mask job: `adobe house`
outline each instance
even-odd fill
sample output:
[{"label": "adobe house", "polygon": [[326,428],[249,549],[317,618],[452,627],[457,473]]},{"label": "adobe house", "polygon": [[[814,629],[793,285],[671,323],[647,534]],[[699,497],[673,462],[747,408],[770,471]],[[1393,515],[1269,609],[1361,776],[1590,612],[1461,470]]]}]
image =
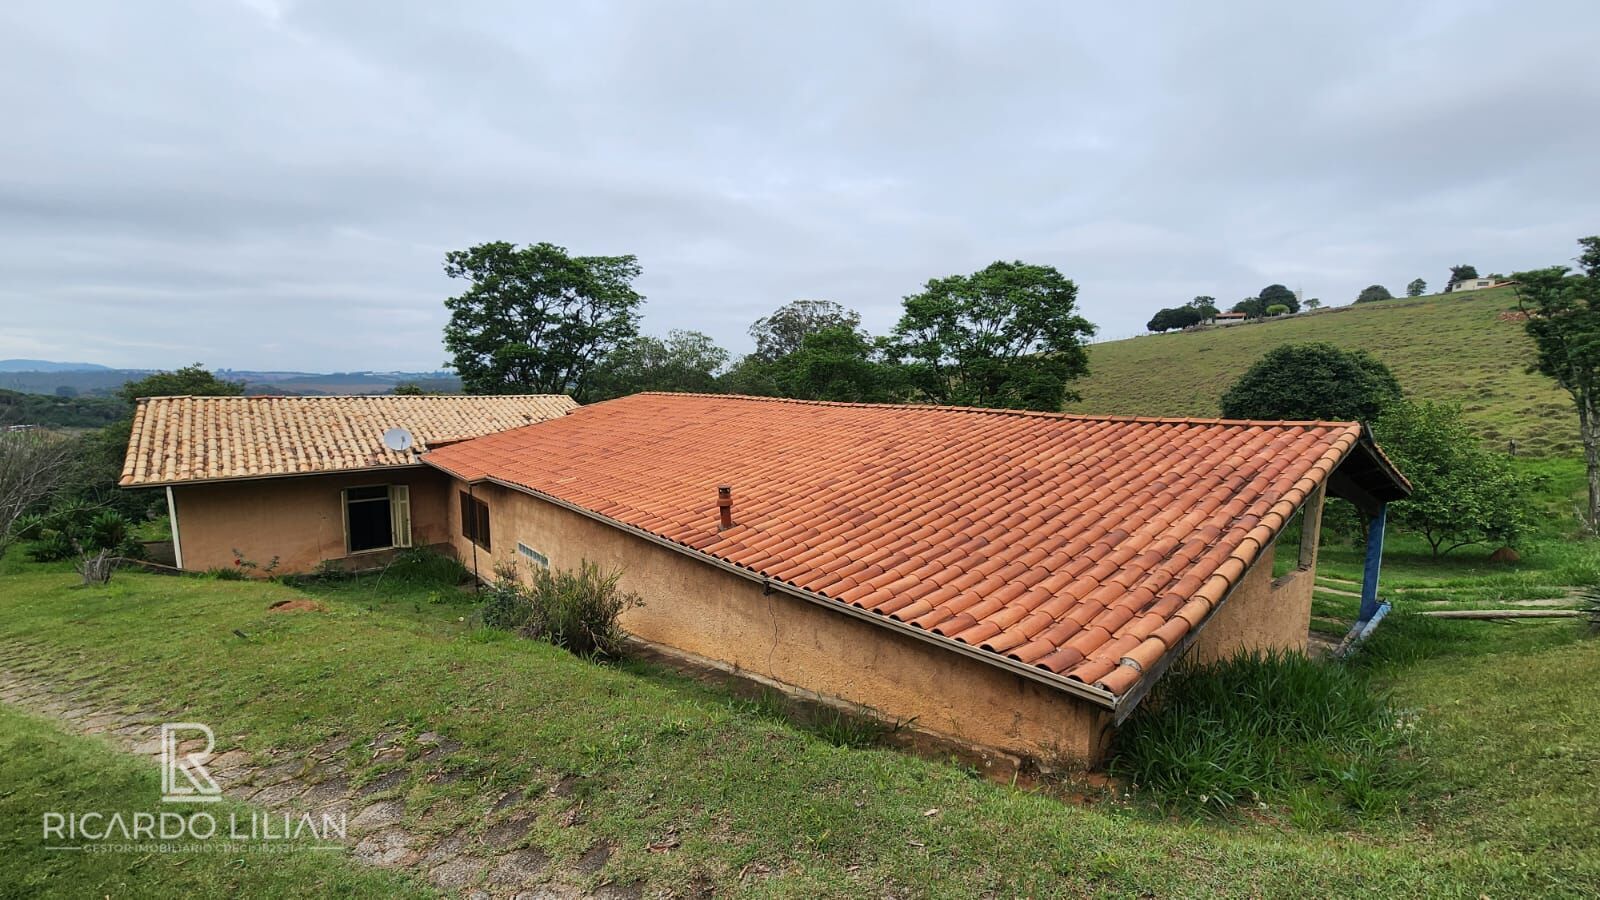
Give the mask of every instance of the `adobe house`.
[{"label": "adobe house", "polygon": [[[1382,617],[1376,594],[1386,503],[1407,496],[1410,487],[1358,423],[1113,418],[998,410],[829,403],[727,396],[641,394],[574,410],[564,417],[430,450],[422,461],[451,477],[448,539],[482,579],[502,563],[575,569],[584,560],[623,570],[622,586],[646,600],[621,620],[631,635],[681,659],[874,711],[946,739],[1035,759],[1098,762],[1114,729],[1176,659],[1212,659],[1243,648],[1306,648],[1322,503],[1328,494],[1348,499],[1373,520],[1360,632]],[[1299,520],[1299,548],[1278,546],[1287,526]],[[1292,553],[1280,578],[1273,575],[1276,555]]]},{"label": "adobe house", "polygon": [[[238,557],[264,566],[277,557],[279,572],[306,572],[327,561],[355,569],[380,564],[398,547],[451,545],[446,506],[452,495],[448,477],[418,460],[428,448],[562,416],[577,405],[565,395],[492,396],[156,397],[138,401],[120,485],[126,488],[156,487],[165,489],[177,567],[191,571],[233,567]],[[385,444],[384,432],[401,429],[410,447],[396,451]]]}]

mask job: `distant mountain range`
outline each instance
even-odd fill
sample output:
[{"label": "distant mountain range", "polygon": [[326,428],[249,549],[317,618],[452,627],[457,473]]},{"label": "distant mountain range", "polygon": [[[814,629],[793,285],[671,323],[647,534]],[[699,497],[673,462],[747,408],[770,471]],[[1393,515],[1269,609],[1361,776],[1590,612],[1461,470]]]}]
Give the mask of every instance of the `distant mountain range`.
[{"label": "distant mountain range", "polygon": [[[217,377],[246,383],[246,393],[285,395],[383,394],[404,383],[413,383],[429,392],[460,392],[460,380],[448,369],[428,372],[370,371],[327,373],[291,372],[216,369]],[[25,359],[0,359],[0,388],[27,393],[69,396],[111,396],[127,381],[143,378],[155,369],[117,369],[94,364]]]},{"label": "distant mountain range", "polygon": [[50,372],[73,371],[100,371],[109,370],[107,366],[89,363],[61,362],[32,359],[2,359],[0,363],[0,372]]}]

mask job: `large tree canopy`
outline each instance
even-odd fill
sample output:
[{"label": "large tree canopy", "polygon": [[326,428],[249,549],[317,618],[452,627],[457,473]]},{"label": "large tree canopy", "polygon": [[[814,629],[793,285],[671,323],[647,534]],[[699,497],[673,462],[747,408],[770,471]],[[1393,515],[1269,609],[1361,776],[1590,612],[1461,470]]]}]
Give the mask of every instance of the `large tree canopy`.
[{"label": "large tree canopy", "polygon": [[905,362],[913,383],[933,401],[960,405],[1057,410],[1066,399],[1078,396],[1067,389],[1070,381],[1088,372],[1084,341],[1095,328],[1076,312],[1077,286],[1053,267],[1015,262],[996,262],[976,273],[930,280],[922,293],[905,298],[903,315],[894,332],[893,353]]},{"label": "large tree canopy", "polygon": [[1374,284],[1363,289],[1359,294],[1355,301],[1357,303],[1365,303],[1374,302],[1392,299],[1394,297],[1389,290],[1382,285]]},{"label": "large tree canopy", "polygon": [[1262,289],[1257,298],[1260,302],[1263,310],[1274,305],[1283,305],[1291,312],[1300,312],[1300,303],[1294,292],[1282,284],[1272,284]]},{"label": "large tree canopy", "polygon": [[1402,397],[1399,383],[1385,365],[1364,351],[1346,350],[1327,342],[1279,345],[1261,357],[1223,395],[1221,409],[1225,418],[1272,420],[1374,421],[1388,406]]},{"label": "large tree canopy", "polygon": [[1408,297],[1419,297],[1426,293],[1427,285],[1425,280],[1419,277],[1411,281],[1407,286],[1406,292]]},{"label": "large tree canopy", "polygon": [[858,329],[861,315],[833,301],[819,300],[797,300],[784,305],[767,316],[760,318],[750,327],[749,333],[756,343],[755,357],[768,362],[798,350],[807,336],[835,328]]},{"label": "large tree canopy", "polygon": [[1520,306],[1526,314],[1525,328],[1535,345],[1534,369],[1552,379],[1569,394],[1578,413],[1580,433],[1585,452],[1589,495],[1586,519],[1591,531],[1600,531],[1600,235],[1579,239],[1583,251],[1578,259],[1582,273],[1572,275],[1567,267],[1560,266],[1514,274]]},{"label": "large tree canopy", "polygon": [[117,393],[120,398],[131,406],[138,398],[164,396],[237,396],[243,393],[245,384],[241,381],[231,381],[218,378],[198,362],[176,370],[155,372],[141,379],[125,382]]},{"label": "large tree canopy", "polygon": [[636,336],[642,296],[631,287],[641,270],[634,256],[570,256],[566,249],[546,242],[520,248],[508,242],[493,242],[446,254],[445,274],[471,282],[465,293],[444,301],[452,316],[445,329],[445,345],[468,393],[571,393],[583,398],[593,369],[606,354]]},{"label": "large tree canopy", "polygon": [[798,349],[770,361],[764,361],[753,355],[746,357],[722,382],[731,391],[803,399],[854,402],[902,402],[907,392],[904,373],[900,367],[884,360],[877,345],[862,331],[840,324],[806,335]]},{"label": "large tree canopy", "polygon": [[1199,323],[1207,317],[1201,310],[1189,305],[1177,307],[1160,309],[1147,324],[1147,329],[1152,332],[1163,332],[1168,330],[1181,329],[1189,327]]},{"label": "large tree canopy", "polygon": [[645,391],[712,392],[717,390],[717,372],[727,364],[729,355],[708,336],[697,331],[671,330],[665,340],[649,336],[637,337],[612,351],[592,373],[588,394],[596,401]]}]

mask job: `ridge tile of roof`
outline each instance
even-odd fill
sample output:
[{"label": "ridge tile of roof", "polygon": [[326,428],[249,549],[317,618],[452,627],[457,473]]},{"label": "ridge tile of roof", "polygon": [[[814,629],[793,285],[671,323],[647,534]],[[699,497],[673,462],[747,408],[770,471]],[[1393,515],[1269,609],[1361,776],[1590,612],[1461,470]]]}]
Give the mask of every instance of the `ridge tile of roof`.
[{"label": "ridge tile of roof", "polygon": [[421,451],[434,442],[472,438],[565,415],[578,405],[565,395],[308,396],[184,396],[142,398],[137,403],[120,485],[134,487],[200,481],[324,473],[416,464],[416,453],[388,450],[381,437],[386,429],[400,426],[411,431]]},{"label": "ridge tile of roof", "polygon": [[[1298,509],[1364,437],[1359,424],[1102,417],[970,408],[834,403],[720,395],[639,394],[581,408],[560,419],[442,447],[423,460],[470,482],[489,479],[546,496],[806,593],[886,617],[941,639],[971,647],[1118,695],[1126,693],[1152,664],[1204,621]],[[717,486],[732,485],[734,528],[718,530]]]}]

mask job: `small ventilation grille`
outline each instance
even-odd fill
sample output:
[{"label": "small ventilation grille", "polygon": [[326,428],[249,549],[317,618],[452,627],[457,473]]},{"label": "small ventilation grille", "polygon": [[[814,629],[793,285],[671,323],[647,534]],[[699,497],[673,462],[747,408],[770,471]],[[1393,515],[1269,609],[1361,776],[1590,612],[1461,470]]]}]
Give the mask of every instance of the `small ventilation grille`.
[{"label": "small ventilation grille", "polygon": [[520,556],[541,567],[548,568],[548,558],[543,554],[535,550],[522,542],[517,542],[517,551]]}]

